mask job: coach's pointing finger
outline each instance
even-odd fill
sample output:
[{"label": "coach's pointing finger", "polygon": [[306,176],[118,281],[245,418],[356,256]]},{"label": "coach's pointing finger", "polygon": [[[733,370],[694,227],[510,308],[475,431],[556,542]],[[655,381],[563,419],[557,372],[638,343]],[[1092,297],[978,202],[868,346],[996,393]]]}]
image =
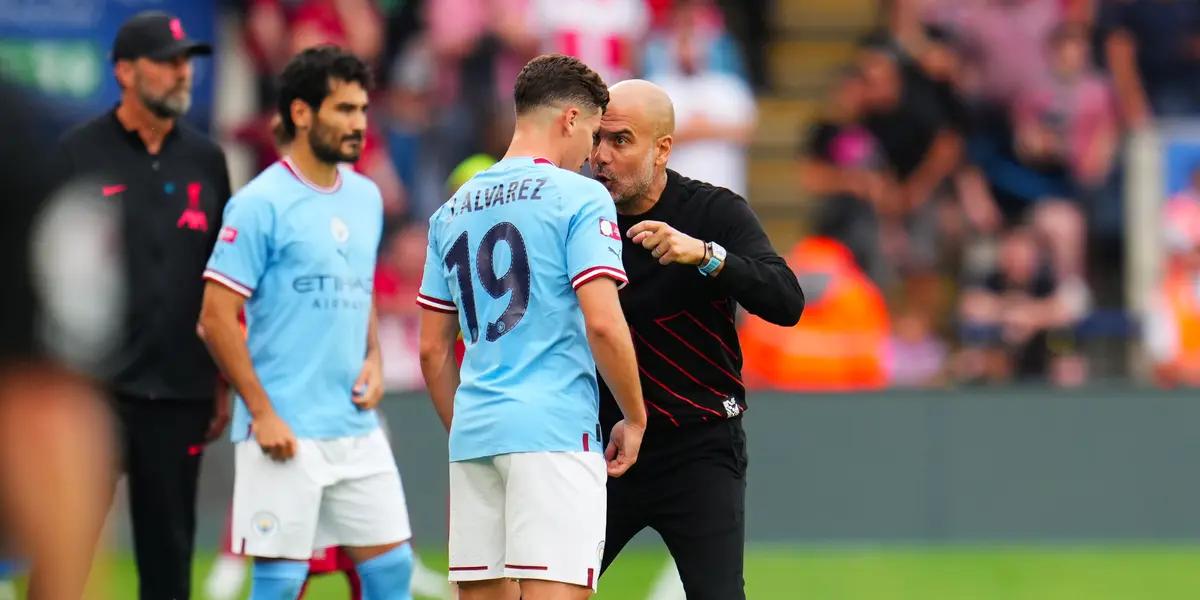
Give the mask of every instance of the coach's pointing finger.
[{"label": "coach's pointing finger", "polygon": [[638,244],[650,251],[652,256],[662,265],[677,263],[689,265],[697,265],[704,260],[706,251],[704,242],[679,231],[664,223],[655,221],[643,221],[631,227],[627,233],[633,243]]},{"label": "coach's pointing finger", "polygon": [[666,225],[664,222],[649,220],[644,220],[634,225],[628,230],[626,235],[636,243],[640,243],[639,238],[637,240],[638,234],[645,232],[654,233]]}]

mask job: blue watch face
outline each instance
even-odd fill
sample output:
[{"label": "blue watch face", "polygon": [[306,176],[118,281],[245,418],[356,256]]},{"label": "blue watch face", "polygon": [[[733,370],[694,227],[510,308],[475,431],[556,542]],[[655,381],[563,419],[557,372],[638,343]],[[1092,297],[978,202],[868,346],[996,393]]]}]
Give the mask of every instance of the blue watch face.
[{"label": "blue watch face", "polygon": [[719,262],[724,261],[726,257],[726,250],[720,245],[714,242],[709,244],[711,244],[712,258]]},{"label": "blue watch face", "polygon": [[723,248],[714,243],[709,243],[709,248],[711,253],[707,261],[700,265],[698,268],[701,273],[707,276],[716,270],[720,265],[724,258],[725,253]]}]

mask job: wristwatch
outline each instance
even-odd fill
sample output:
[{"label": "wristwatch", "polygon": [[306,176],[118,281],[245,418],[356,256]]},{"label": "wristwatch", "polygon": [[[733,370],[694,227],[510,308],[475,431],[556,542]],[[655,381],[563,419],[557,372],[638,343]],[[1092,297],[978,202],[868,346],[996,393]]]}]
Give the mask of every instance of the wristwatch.
[{"label": "wristwatch", "polygon": [[706,259],[697,267],[701,274],[705,276],[711,276],[714,272],[718,270],[725,260],[727,254],[725,248],[714,242],[708,242],[705,244],[706,250]]}]

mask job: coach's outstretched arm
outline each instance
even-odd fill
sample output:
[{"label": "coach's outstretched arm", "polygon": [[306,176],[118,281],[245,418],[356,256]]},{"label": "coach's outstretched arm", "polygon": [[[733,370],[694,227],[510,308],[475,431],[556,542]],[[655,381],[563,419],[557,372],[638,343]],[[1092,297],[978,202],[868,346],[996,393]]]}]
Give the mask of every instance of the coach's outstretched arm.
[{"label": "coach's outstretched arm", "polygon": [[725,227],[723,234],[728,255],[722,268],[715,278],[717,284],[749,312],[771,323],[782,326],[794,326],[800,319],[805,303],[804,295],[796,276],[785,260],[776,253],[759,221],[745,200],[730,192],[730,199],[725,205],[726,212],[721,221]]},{"label": "coach's outstretched arm", "polygon": [[804,296],[795,274],[783,258],[777,255],[757,218],[744,199],[727,190],[717,189],[723,197],[721,203],[714,203],[711,220],[720,224],[712,240],[701,240],[680,232],[666,222],[647,220],[641,221],[626,232],[627,237],[651,252],[664,265],[675,263],[697,266],[709,258],[706,241],[716,242],[728,251],[725,260],[711,276],[722,291],[751,313],[773,324],[789,327],[798,323],[804,307]]},{"label": "coach's outstretched arm", "polygon": [[292,458],[297,448],[297,439],[286,423],[276,414],[264,389],[254,370],[243,332],[237,319],[245,301],[243,295],[219,283],[209,280],[206,285],[197,333],[208,347],[210,353],[228,381],[232,384],[242,398],[252,418],[252,433],[263,451],[276,460],[283,461]]},{"label": "coach's outstretched arm", "polygon": [[454,397],[460,382],[460,373],[455,353],[455,346],[460,329],[457,313],[447,313],[429,310],[422,310],[421,315],[419,339],[419,351],[421,370],[435,409],[445,428],[450,431],[453,414]]},{"label": "coach's outstretched arm", "polygon": [[600,276],[579,286],[575,291],[584,317],[588,340],[598,369],[611,391],[624,416],[623,420],[613,427],[605,453],[609,476],[620,477],[636,462],[647,423],[647,418],[631,335],[620,304],[616,282]]}]

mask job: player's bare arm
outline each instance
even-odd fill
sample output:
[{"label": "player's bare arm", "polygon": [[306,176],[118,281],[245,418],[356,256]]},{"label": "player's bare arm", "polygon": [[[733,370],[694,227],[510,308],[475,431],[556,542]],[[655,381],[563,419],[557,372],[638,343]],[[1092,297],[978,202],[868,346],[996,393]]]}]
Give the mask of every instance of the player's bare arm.
[{"label": "player's bare arm", "polygon": [[457,314],[423,310],[421,314],[419,342],[419,350],[421,367],[435,410],[448,432],[452,422],[454,396],[460,382],[460,375],[455,353],[455,346],[460,330]]},{"label": "player's bare arm", "polygon": [[252,418],[252,432],[263,451],[276,460],[285,461],[295,455],[297,440],[289,427],[277,416],[263,387],[256,374],[237,317],[245,302],[244,296],[221,284],[210,281],[206,285],[201,311],[198,333],[226,378],[242,397]]},{"label": "player's bare arm", "polygon": [[384,393],[382,370],[382,360],[378,337],[377,315],[374,303],[372,303],[368,324],[367,349],[362,369],[355,382],[353,389],[353,402],[362,410],[372,410],[378,405],[382,398]]},{"label": "player's bare arm", "polygon": [[615,477],[623,475],[637,460],[647,421],[633,343],[620,303],[616,283],[609,278],[597,278],[577,287],[576,293],[584,316],[588,340],[599,371],[612,392],[625,418],[613,427],[605,453],[608,475]]}]

